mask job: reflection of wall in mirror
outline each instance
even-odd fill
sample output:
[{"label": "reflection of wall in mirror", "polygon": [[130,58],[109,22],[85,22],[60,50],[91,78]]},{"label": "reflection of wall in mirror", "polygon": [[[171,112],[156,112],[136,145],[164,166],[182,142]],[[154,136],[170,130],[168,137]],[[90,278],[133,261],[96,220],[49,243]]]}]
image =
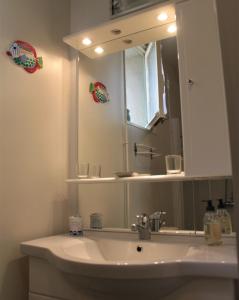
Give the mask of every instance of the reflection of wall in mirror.
[{"label": "reflection of wall in mirror", "polygon": [[[129,138],[129,153],[130,169],[145,173],[158,174],[166,174],[164,156],[168,154],[181,154],[182,149],[181,140],[181,121],[179,83],[177,61],[177,50],[176,39],[173,38],[160,41],[163,49],[162,54],[164,62],[165,75],[168,88],[167,94],[168,108],[168,120],[162,124],[158,124],[152,131],[147,131],[130,125],[128,126]],[[183,222],[175,212],[182,208],[180,203],[181,191],[181,184],[176,185],[172,183],[162,183],[164,184],[152,183],[154,184],[134,185],[130,186],[130,222],[134,221],[135,213],[145,212],[150,214],[157,210],[163,210],[167,211],[167,226],[183,228]],[[156,148],[163,156],[153,160],[143,157],[135,157],[132,150],[134,142],[141,144],[145,144]]]},{"label": "reflection of wall in mirror", "polygon": [[[94,60],[92,60],[81,54],[77,69],[79,80],[77,84],[79,98],[79,117],[78,136],[79,142],[78,149],[79,163],[101,164],[102,168],[102,176],[107,177],[112,177],[115,171],[122,171],[124,163],[123,158],[123,101],[122,78],[123,74],[122,69],[122,54],[119,53]],[[103,223],[105,227],[124,227],[124,189],[123,185],[106,184],[107,185],[79,185],[79,212],[83,216],[84,226],[88,226],[90,214],[96,212],[102,213],[103,217]],[[109,0],[93,1],[76,1],[72,0],[72,32],[76,32],[100,22],[107,20],[109,17]],[[89,92],[89,84],[96,81],[100,81],[106,85],[111,99],[109,103],[102,105],[97,104],[92,100],[92,96]],[[75,60],[77,53],[73,57],[72,69],[75,70]]]},{"label": "reflection of wall in mirror", "polygon": [[156,3],[160,3],[168,1],[166,0],[112,0],[112,13],[113,15],[121,13],[126,12],[129,10],[136,9],[143,6],[143,7],[149,5]]}]

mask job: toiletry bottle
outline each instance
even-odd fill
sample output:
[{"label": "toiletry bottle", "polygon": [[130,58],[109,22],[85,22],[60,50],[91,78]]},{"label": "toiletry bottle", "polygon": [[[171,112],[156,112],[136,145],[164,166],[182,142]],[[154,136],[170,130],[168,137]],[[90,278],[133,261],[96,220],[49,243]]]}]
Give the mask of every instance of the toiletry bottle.
[{"label": "toiletry bottle", "polygon": [[212,200],[208,200],[207,203],[206,211],[205,213],[203,223],[204,221],[204,227],[205,239],[208,245],[218,245],[222,244],[221,235],[221,226],[219,218],[216,213],[215,210],[214,206],[212,204]]},{"label": "toiletry bottle", "polygon": [[77,215],[78,216],[70,216],[69,219],[69,230],[70,234],[75,235],[81,235],[82,233],[82,220],[81,216]]},{"label": "toiletry bottle", "polygon": [[221,224],[221,230],[223,234],[231,234],[232,232],[232,228],[231,217],[227,210],[226,209],[225,205],[222,199],[218,199],[219,203],[217,209],[217,215]]}]

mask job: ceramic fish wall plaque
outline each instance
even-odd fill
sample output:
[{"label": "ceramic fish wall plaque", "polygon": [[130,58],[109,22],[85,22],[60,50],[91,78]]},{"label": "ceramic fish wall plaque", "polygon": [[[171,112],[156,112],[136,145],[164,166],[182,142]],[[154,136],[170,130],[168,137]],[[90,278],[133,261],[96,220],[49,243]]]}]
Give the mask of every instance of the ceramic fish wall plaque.
[{"label": "ceramic fish wall plaque", "polygon": [[100,82],[90,83],[90,90],[89,88],[91,95],[92,93],[93,99],[96,103],[106,103],[110,101],[106,86],[102,83]]},{"label": "ceramic fish wall plaque", "polygon": [[7,55],[11,57],[16,64],[22,67],[29,73],[33,73],[37,70],[42,68],[43,66],[43,62],[42,57],[37,57],[36,51],[33,46],[26,42],[20,40],[16,40],[11,44],[9,49],[6,53]]}]

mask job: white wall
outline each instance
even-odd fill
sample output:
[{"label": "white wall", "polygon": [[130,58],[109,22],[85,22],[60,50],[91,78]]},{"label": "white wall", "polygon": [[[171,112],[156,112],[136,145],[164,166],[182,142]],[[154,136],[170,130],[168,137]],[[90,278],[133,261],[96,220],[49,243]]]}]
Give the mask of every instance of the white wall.
[{"label": "white wall", "polygon": [[[238,55],[239,51],[239,40],[238,36],[239,16],[239,2],[236,0],[229,1],[229,3],[217,0],[218,13],[220,33],[222,48],[223,65],[225,74],[226,93],[227,97],[227,103],[229,126],[231,149],[234,192],[235,207],[234,212],[235,227],[237,234],[237,249],[239,249],[239,240],[238,236],[239,228],[239,220],[238,216],[239,210],[239,187],[238,183],[239,177],[239,143],[238,139],[239,125],[238,113],[239,109],[239,104],[238,100],[239,90],[238,80],[239,72],[239,59]],[[236,298],[239,298],[239,282],[237,279],[236,286]]]},{"label": "white wall", "polygon": [[111,0],[99,0],[101,1],[93,0],[82,1],[80,0],[71,0],[71,32],[77,32],[97,25],[108,20],[110,20],[109,19],[111,15]]},{"label": "white wall", "polygon": [[[76,73],[79,79],[77,96],[79,105],[78,140],[79,138],[78,156],[79,164],[83,163],[98,164],[102,165],[102,177],[110,177],[114,176],[114,172],[123,170],[124,166],[123,147],[123,120],[124,116],[123,105],[123,83],[122,54],[120,53],[97,59],[92,60],[81,54],[78,65],[75,64],[78,54],[75,52],[72,56],[72,67],[76,69]],[[89,217],[91,213],[98,212],[103,213],[103,222],[105,227],[124,227],[124,185],[117,185],[108,184],[102,185],[79,186],[79,212],[83,217],[84,226],[89,226]],[[79,31],[96,24],[109,19],[110,15],[110,1],[100,1],[96,0],[84,1],[77,1],[73,0],[71,4],[71,32]],[[89,92],[89,88],[90,82],[100,81],[107,86],[110,97],[110,102],[105,104],[97,104],[93,101],[92,96]]]},{"label": "white wall", "polygon": [[[0,188],[0,300],[26,300],[28,287],[27,266],[27,259],[22,257],[19,250],[19,244],[23,241],[60,232],[66,229],[68,200],[64,180],[67,176],[67,151],[68,143],[67,139],[68,101],[69,92],[67,88],[69,64],[67,54],[67,48],[60,39],[69,31],[69,1],[65,0],[20,0],[0,0],[0,35],[1,39],[0,50],[0,147],[1,151]],[[43,56],[44,68],[34,74],[30,75],[21,68],[15,65],[5,53],[10,43],[18,38],[29,42],[35,46],[39,56]]]}]

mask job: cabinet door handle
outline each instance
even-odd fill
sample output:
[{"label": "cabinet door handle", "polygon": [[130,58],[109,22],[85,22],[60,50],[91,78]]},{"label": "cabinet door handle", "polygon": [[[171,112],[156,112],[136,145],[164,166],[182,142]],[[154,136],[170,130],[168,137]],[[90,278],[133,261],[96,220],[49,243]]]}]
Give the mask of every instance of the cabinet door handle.
[{"label": "cabinet door handle", "polygon": [[194,81],[190,79],[188,79],[187,78],[186,83],[188,86],[192,86],[194,83]]}]

